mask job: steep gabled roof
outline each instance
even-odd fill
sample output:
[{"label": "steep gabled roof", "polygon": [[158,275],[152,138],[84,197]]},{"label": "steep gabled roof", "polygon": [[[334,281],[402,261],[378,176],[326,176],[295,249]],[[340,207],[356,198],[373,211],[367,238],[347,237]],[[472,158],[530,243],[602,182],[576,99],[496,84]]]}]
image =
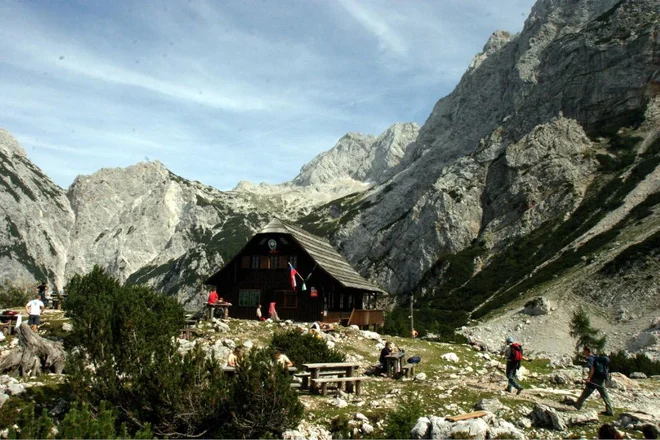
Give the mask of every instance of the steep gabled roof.
[{"label": "steep gabled roof", "polygon": [[[382,289],[375,287],[362,277],[348,262],[344,257],[340,255],[328,241],[291,224],[274,217],[257,235],[273,233],[280,233],[289,235],[307,252],[318,265],[323,270],[329,274],[339,282],[344,287],[361,289],[367,291],[384,293]],[[210,282],[215,276],[214,274],[206,283]]]},{"label": "steep gabled roof", "polygon": [[[264,229],[261,233],[268,232],[280,232],[280,229],[284,229],[288,233],[303,247],[320,267],[331,275],[345,287],[349,287],[367,290],[377,292],[383,292],[382,290],[372,285],[359,274],[342,255],[338,253],[334,247],[326,240],[310,233],[296,226],[282,221],[278,219],[273,219]],[[278,229],[272,231],[269,229]]]}]

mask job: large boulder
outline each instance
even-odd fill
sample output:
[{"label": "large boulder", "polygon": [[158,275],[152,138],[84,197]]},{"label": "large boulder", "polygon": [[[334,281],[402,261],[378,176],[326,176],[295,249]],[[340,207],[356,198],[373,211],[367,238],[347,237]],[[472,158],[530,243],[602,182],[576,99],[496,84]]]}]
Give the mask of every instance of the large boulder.
[{"label": "large boulder", "polygon": [[431,424],[430,420],[426,417],[420,417],[417,421],[415,425],[410,432],[410,439],[422,439],[427,438],[427,434],[429,433],[429,429],[431,428]]},{"label": "large boulder", "polygon": [[332,434],[324,428],[320,426],[311,424],[304,420],[299,423],[295,430],[291,430],[285,431],[282,435],[283,440],[332,440]]},{"label": "large boulder", "polygon": [[609,383],[609,387],[615,389],[621,390],[623,391],[639,389],[639,385],[634,381],[629,378],[623,374],[618,372],[612,372],[611,375],[611,380]]},{"label": "large boulder", "polygon": [[574,411],[561,411],[551,407],[541,404],[537,404],[530,414],[534,426],[561,431],[565,431],[568,427],[585,425],[599,423],[598,413],[594,410]]},{"label": "large boulder", "polygon": [[552,429],[562,431],[566,430],[566,426],[562,419],[558,414],[556,410],[545,405],[537,404],[529,415],[533,422],[534,426]]},{"label": "large boulder", "polygon": [[452,427],[450,431],[451,433],[451,438],[468,438],[478,440],[484,440],[488,437],[489,431],[489,427],[485,420],[481,418],[474,418],[476,419],[463,420],[456,422]]},{"label": "large boulder", "polygon": [[498,413],[504,409],[504,405],[496,398],[490,399],[482,399],[475,405],[474,410],[482,410],[490,412],[494,414]]},{"label": "large boulder", "polygon": [[543,297],[537,297],[527,302],[524,307],[523,313],[534,316],[546,315],[550,312],[551,307],[547,299]]}]

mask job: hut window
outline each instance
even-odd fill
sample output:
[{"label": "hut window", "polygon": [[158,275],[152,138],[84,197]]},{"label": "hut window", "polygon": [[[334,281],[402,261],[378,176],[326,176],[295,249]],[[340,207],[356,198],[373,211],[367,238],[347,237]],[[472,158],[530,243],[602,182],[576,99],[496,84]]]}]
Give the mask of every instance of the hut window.
[{"label": "hut window", "polygon": [[252,256],[251,259],[252,262],[251,267],[252,268],[254,269],[259,268],[259,256]]},{"label": "hut window", "polygon": [[250,268],[251,260],[250,256],[242,256],[241,263],[241,268],[245,269],[249,269]]},{"label": "hut window", "polygon": [[277,269],[279,268],[278,261],[278,256],[270,256],[270,269]]},{"label": "hut window", "polygon": [[288,256],[288,262],[295,268],[297,268],[297,257],[295,256]]},{"label": "hut window", "polygon": [[354,296],[352,294],[348,294],[350,295],[347,295],[348,304],[348,308],[351,309],[353,308],[353,304]]},{"label": "hut window", "polygon": [[241,307],[256,307],[260,302],[260,290],[239,290],[239,298],[238,305]]},{"label": "hut window", "polygon": [[339,294],[339,309],[343,309],[344,307],[344,296],[343,294]]},{"label": "hut window", "polygon": [[277,303],[277,308],[297,308],[297,300],[298,296],[296,293],[289,290],[278,290],[274,292]]}]

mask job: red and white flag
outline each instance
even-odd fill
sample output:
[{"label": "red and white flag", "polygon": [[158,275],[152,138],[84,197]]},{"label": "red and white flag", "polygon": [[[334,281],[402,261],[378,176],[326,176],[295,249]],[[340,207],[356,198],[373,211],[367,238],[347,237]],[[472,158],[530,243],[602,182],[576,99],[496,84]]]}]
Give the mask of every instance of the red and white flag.
[{"label": "red and white flag", "polygon": [[294,292],[296,289],[297,284],[296,281],[296,275],[300,276],[296,270],[292,265],[293,264],[289,263],[290,269],[290,278],[292,289]]}]

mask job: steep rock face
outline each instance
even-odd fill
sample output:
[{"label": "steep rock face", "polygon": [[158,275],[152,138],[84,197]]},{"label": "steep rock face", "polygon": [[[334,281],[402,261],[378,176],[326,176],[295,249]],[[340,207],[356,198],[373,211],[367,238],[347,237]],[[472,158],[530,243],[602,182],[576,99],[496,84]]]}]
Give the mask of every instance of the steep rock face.
[{"label": "steep rock face", "polygon": [[0,278],[8,278],[17,283],[30,283],[35,276],[44,279],[49,279],[59,287],[63,286],[64,263],[69,246],[68,233],[74,222],[74,216],[63,189],[59,187],[28,160],[25,152],[15,139],[5,130],[0,130]]},{"label": "steep rock face", "polygon": [[88,272],[94,265],[100,265],[122,281],[149,284],[194,306],[203,296],[203,281],[232,257],[249,238],[275,215],[292,220],[320,205],[347,194],[363,191],[371,185],[370,179],[381,179],[395,165],[417,134],[418,127],[413,124],[396,124],[380,136],[347,135],[344,139],[372,139],[356,151],[355,144],[341,142],[314,166],[306,168],[313,183],[270,185],[241,182],[234,191],[222,192],[196,182],[187,181],[173,174],[158,162],[145,162],[123,169],[103,169],[89,176],[79,176],[66,193],[51,182],[29,160],[17,141],[4,131],[0,133],[0,152],[3,170],[0,196],[5,199],[3,222],[5,234],[0,237],[2,249],[2,274],[16,282],[20,273],[30,283],[35,277],[48,279],[61,288],[72,275]]},{"label": "steep rock face", "polygon": [[[249,213],[258,210],[251,201],[233,193],[224,193],[198,183],[188,181],[172,174],[160,162],[144,162],[125,169],[104,169],[90,176],[79,176],[68,192],[76,219],[75,225],[71,233],[70,257],[67,262],[66,276],[89,271],[95,263],[107,268],[123,281],[140,270],[173,267],[176,260],[183,257],[198,245],[210,245],[216,233],[226,227],[229,220],[234,222],[233,227],[245,226],[237,218],[248,217]],[[196,264],[203,266],[211,264],[206,258]],[[210,261],[221,264],[217,257]],[[227,253],[222,251],[221,256],[227,257]]]},{"label": "steep rock face", "polygon": [[333,182],[338,179],[349,178],[364,182],[381,182],[393,167],[397,166],[404,155],[407,148],[418,137],[419,125],[412,123],[400,123],[392,126],[383,133],[377,137],[355,133],[350,133],[341,138],[332,149],[318,156],[302,168],[299,174],[292,183],[299,186],[306,186]]},{"label": "steep rock face", "polygon": [[[648,97],[658,93],[660,55],[657,49],[660,36],[659,4],[652,0],[628,1],[559,1],[541,0],[536,5],[521,34],[511,37],[503,33],[495,33],[451,94],[440,100],[401,162],[400,171],[391,181],[372,190],[359,200],[359,212],[341,220],[333,238],[344,253],[366,273],[376,275],[388,291],[401,292],[411,289],[439,256],[459,250],[481,235],[490,246],[498,246],[533,228],[549,216],[569,214],[580,201],[596,163],[584,156],[591,147],[582,127],[592,132],[611,125],[624,125],[639,119]],[[450,187],[443,185],[443,176],[462,173],[463,180]],[[467,191],[475,191],[469,199],[450,196]],[[468,165],[471,161],[481,161],[481,168]],[[552,120],[563,112],[563,118]]]}]

